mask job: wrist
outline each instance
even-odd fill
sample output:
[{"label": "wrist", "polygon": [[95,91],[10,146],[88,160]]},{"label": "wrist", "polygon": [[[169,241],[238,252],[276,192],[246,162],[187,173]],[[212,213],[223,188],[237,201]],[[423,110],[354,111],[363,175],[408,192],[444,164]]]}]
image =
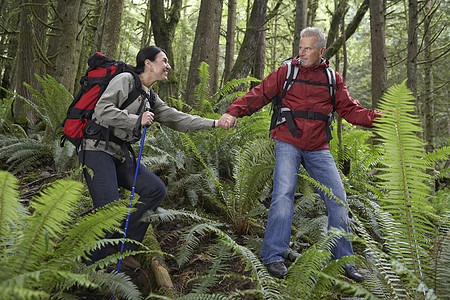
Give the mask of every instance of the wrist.
[{"label": "wrist", "polygon": [[216,120],[213,120],[212,128],[215,128],[216,126]]}]

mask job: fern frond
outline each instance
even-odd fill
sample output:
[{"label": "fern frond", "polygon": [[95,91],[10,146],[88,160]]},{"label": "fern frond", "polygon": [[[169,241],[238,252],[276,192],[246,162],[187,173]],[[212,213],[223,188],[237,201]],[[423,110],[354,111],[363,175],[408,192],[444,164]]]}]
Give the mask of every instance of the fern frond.
[{"label": "fern frond", "polygon": [[26,83],[23,83],[32,94],[37,103],[35,103],[26,98],[21,98],[36,111],[49,127],[48,132],[54,133],[56,130],[58,125],[62,123],[66,115],[67,109],[73,100],[73,98],[63,85],[59,83],[50,75],[40,76],[36,74],[34,75],[42,88],[42,93]]},{"label": "fern frond", "polygon": [[414,98],[404,82],[400,85],[391,87],[380,102],[380,109],[384,112],[384,116],[374,127],[380,138],[384,151],[382,174],[376,176],[382,180],[378,185],[389,192],[383,199],[383,210],[390,213],[394,221],[393,226],[387,233],[386,238],[392,246],[392,250],[400,261],[406,264],[414,273],[416,277],[420,278],[423,272],[429,272],[426,262],[428,258],[428,236],[434,232],[433,225],[423,214],[423,209],[428,205],[426,199],[430,193],[430,176],[425,172],[429,164],[423,157],[423,142],[417,137],[416,133],[421,132],[420,121],[414,113]]},{"label": "fern frond", "polygon": [[202,61],[198,69],[199,73],[198,78],[199,76],[200,81],[195,90],[195,103],[194,108],[199,112],[196,114],[202,115],[205,113],[212,113],[212,104],[208,101],[209,97],[209,85],[210,75],[208,71],[209,66],[206,62]]},{"label": "fern frond", "polygon": [[218,222],[210,219],[210,218],[203,217],[196,213],[197,212],[192,212],[184,210],[177,210],[165,209],[161,207],[158,207],[155,212],[149,212],[144,215],[143,220],[152,222],[156,221],[165,222],[170,222],[176,219],[184,219],[189,221],[193,221],[198,223],[203,222],[208,223],[214,226],[218,227],[223,226],[223,223]]},{"label": "fern frond", "polygon": [[[215,294],[197,293],[189,293],[189,294],[179,297],[177,297],[177,300],[231,300],[236,299],[236,298],[219,294]],[[145,299],[155,299],[172,300],[172,298],[167,297],[155,294],[151,294]]]},{"label": "fern frond", "polygon": [[371,300],[375,300],[380,299],[365,289],[358,285],[351,284],[346,281],[337,279],[337,278],[329,275],[322,272],[320,272],[320,276],[325,278],[330,281],[333,282],[334,285],[338,287],[340,291],[344,292],[347,294],[353,295],[355,297],[363,297],[364,299]]},{"label": "fern frond", "polygon": [[[96,249],[106,245],[118,245],[123,239],[112,239],[108,240],[104,239],[105,233],[112,231],[121,224],[128,212],[126,201],[116,201],[99,209],[93,214],[89,214],[78,220],[76,226],[69,226],[65,228],[63,238],[59,240],[52,254],[56,264],[66,261],[77,261],[81,257],[86,257],[86,254]],[[131,212],[135,211],[132,208]]]},{"label": "fern frond", "polygon": [[434,289],[437,295],[443,299],[450,298],[450,230],[450,211],[448,211],[444,216],[439,232],[440,232],[434,244],[433,249],[433,273]]},{"label": "fern frond", "polygon": [[52,150],[50,146],[40,141],[26,138],[8,137],[0,142],[1,146],[0,151],[0,160],[5,160],[10,166],[8,170],[14,170],[14,172],[19,172],[33,165],[37,165],[43,161],[51,161],[52,157],[51,156]]},{"label": "fern frond", "polygon": [[202,225],[206,231],[206,229],[213,232],[218,236],[220,241],[232,249],[234,253],[240,254],[245,262],[252,272],[253,276],[255,276],[258,288],[266,299],[281,299],[278,289],[274,280],[268,273],[264,266],[252,251],[250,251],[247,247],[237,244],[234,239],[219,229],[213,226],[206,224]]},{"label": "fern frond", "polygon": [[109,291],[110,292],[119,298],[134,300],[143,299],[141,294],[139,290],[135,284],[134,284],[129,276],[123,273],[114,273],[97,272],[92,274],[91,279],[94,283],[98,284],[99,286],[108,287]]},{"label": "fern frond", "polygon": [[4,247],[3,246],[7,239],[12,237],[7,235],[13,231],[13,227],[17,227],[20,223],[20,219],[26,214],[22,211],[24,207],[19,203],[18,183],[18,179],[11,174],[4,171],[0,171],[0,233],[1,231],[0,240],[0,247]]},{"label": "fern frond", "polygon": [[34,212],[31,216],[27,217],[26,223],[26,227],[20,242],[22,245],[18,251],[18,255],[22,257],[22,261],[18,266],[18,270],[32,270],[38,266],[43,254],[49,251],[49,247],[52,247],[52,239],[57,237],[61,230],[61,224],[70,221],[70,217],[67,213],[75,208],[82,186],[80,182],[65,180],[60,180],[45,189],[37,199],[30,204]]}]

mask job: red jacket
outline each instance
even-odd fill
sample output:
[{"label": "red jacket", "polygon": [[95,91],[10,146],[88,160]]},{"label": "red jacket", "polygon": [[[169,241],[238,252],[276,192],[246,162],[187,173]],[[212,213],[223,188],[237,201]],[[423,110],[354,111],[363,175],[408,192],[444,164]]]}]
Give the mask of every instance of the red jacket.
[{"label": "red jacket", "polygon": [[[275,95],[281,94],[288,70],[287,65],[283,65],[263,79],[261,83],[243,96],[235,100],[229,107],[227,112],[236,117],[251,115],[270,102]],[[271,134],[274,139],[290,143],[303,150],[316,150],[329,149],[329,144],[326,140],[326,125],[324,121],[310,119],[294,118],[299,134],[294,138],[289,131],[285,122],[271,131]],[[286,94],[282,102],[282,107],[286,107],[293,111],[315,111],[327,115],[331,112],[332,108],[331,97],[328,87],[297,82],[296,81]],[[351,98],[341,75],[336,72],[336,92],[335,99],[336,111],[340,116],[352,124],[367,127],[371,127],[374,119],[378,115],[372,110],[363,108],[358,101]],[[300,66],[296,57],[292,61],[295,67],[300,68],[299,73],[297,78],[305,80],[327,83],[325,68],[329,63],[325,60],[317,66],[312,68],[304,68]]]}]

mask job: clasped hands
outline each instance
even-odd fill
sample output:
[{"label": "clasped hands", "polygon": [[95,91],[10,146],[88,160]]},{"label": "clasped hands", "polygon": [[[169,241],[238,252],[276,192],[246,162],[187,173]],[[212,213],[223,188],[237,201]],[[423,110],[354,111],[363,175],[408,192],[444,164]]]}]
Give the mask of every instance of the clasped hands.
[{"label": "clasped hands", "polygon": [[226,113],[222,115],[219,120],[216,121],[216,126],[221,128],[227,130],[230,128],[236,128],[238,121],[237,117],[231,115],[231,114]]}]

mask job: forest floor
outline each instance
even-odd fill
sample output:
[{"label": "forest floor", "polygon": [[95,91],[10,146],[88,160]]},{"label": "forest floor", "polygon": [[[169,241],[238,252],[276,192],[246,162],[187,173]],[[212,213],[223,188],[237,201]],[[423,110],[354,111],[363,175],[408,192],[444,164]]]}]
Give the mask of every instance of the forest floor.
[{"label": "forest floor", "polygon": [[[201,242],[201,247],[195,251],[191,259],[180,268],[175,258],[177,250],[181,245],[179,236],[187,225],[182,222],[169,223],[171,224],[164,223],[156,225],[153,229],[162,251],[166,254],[164,262],[170,275],[173,285],[173,293],[180,296],[190,293],[196,281],[192,279],[209,270],[212,264],[211,258],[207,255],[208,249],[208,245],[212,244],[215,237],[213,233],[203,236]],[[57,173],[50,169],[39,170],[34,169],[29,172],[15,176],[19,179],[19,190],[21,202],[24,206],[28,206],[29,202],[33,199],[38,196],[45,186],[57,180],[67,177],[70,173]],[[216,283],[211,290],[215,293],[220,293],[227,294],[255,288],[255,285],[249,280],[242,280],[242,277],[238,278],[232,276],[227,276]],[[150,270],[139,270],[128,267],[123,264],[122,271],[131,277],[132,280],[144,294],[150,292],[158,293],[155,287],[148,287],[149,283],[154,285],[154,280],[150,280]],[[245,263],[237,256],[233,256],[225,263],[229,268],[228,273],[241,274],[246,276],[250,276],[250,271],[245,270]],[[101,295],[92,295],[91,299],[101,299]],[[85,295],[79,299],[88,299],[91,297],[86,297],[85,293],[80,293]]]},{"label": "forest floor", "polygon": [[[164,262],[173,285],[169,294],[180,296],[188,294],[193,290],[194,286],[202,280],[200,276],[206,274],[211,269],[213,262],[208,253],[212,244],[216,243],[216,237],[213,232],[200,237],[200,244],[188,261],[180,267],[175,259],[177,251],[182,245],[180,237],[184,229],[193,224],[173,221],[175,222],[155,224],[153,230],[163,253],[165,253]],[[218,279],[206,293],[217,293],[227,295],[233,294],[236,298],[249,300],[256,299],[252,293],[244,293],[256,289],[255,283],[250,280],[250,270],[245,269],[246,265],[239,256],[231,256],[224,264],[229,269]],[[21,202],[25,206],[42,191],[46,185],[60,179],[67,177],[70,173],[57,173],[45,168],[45,170],[34,170],[27,174],[15,175],[19,180],[19,190]],[[129,268],[123,264],[121,271],[127,274],[141,291],[144,296],[151,293],[160,294],[162,288],[155,285],[155,281],[150,269]],[[80,295],[78,299],[111,299],[111,296],[106,296],[90,292],[88,293],[75,291],[75,294]],[[336,299],[363,299],[361,298],[345,298],[340,297]],[[163,294],[168,294],[166,290]]]}]

